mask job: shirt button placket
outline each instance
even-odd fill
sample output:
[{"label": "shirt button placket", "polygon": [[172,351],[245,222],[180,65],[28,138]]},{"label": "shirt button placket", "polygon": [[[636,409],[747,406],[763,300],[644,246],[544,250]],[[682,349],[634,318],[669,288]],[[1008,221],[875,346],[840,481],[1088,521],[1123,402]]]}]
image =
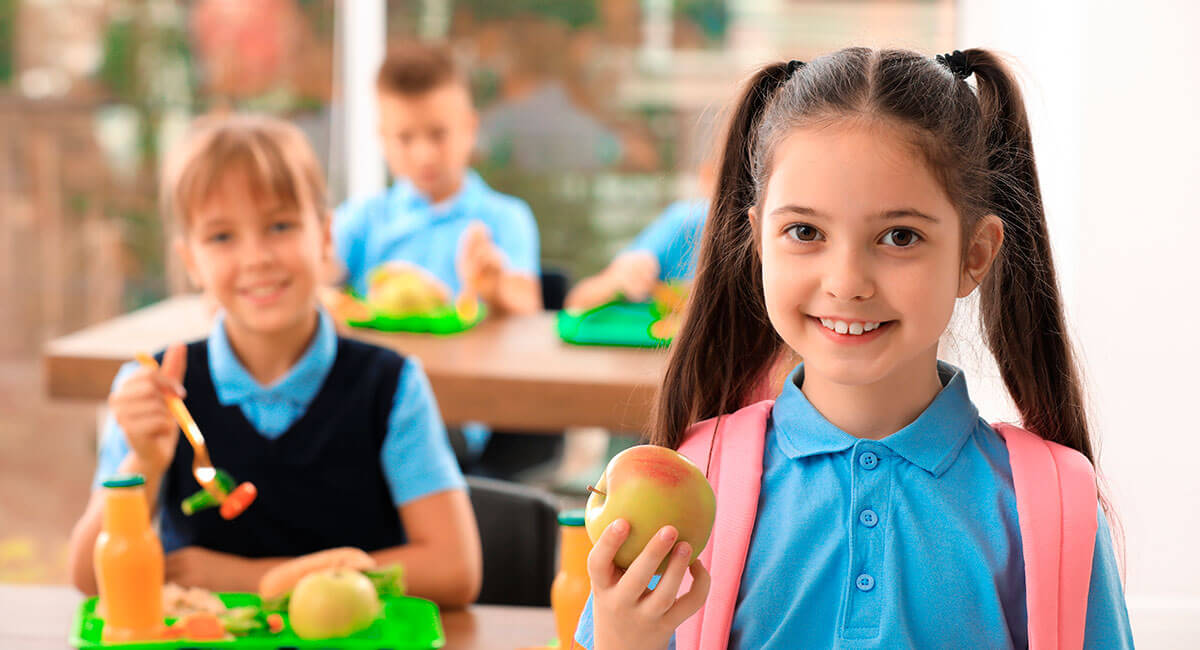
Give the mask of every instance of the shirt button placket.
[{"label": "shirt button placket", "polygon": [[884,532],[879,508],[886,508],[890,489],[890,473],[883,469],[885,457],[880,448],[872,441],[863,440],[856,444],[852,457],[853,491],[850,516],[858,521],[852,521],[851,548],[852,562],[848,576],[849,606],[844,618],[842,633],[846,638],[869,638],[877,633],[882,611],[876,576],[884,563]]}]

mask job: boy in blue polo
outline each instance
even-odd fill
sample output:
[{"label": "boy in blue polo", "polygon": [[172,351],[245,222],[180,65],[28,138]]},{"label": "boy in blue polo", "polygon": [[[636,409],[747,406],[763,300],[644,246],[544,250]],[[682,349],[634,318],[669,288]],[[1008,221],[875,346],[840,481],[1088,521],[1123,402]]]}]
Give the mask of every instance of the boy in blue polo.
[{"label": "boy in blue polo", "polygon": [[467,165],[478,133],[478,117],[473,107],[466,79],[446,47],[407,42],[392,51],[381,66],[376,81],[381,136],[385,155],[395,182],[388,190],[362,201],[347,202],[336,213],[333,230],[336,254],[345,270],[344,283],[365,297],[370,271],[387,262],[403,262],[419,266],[436,276],[453,294],[458,292],[467,278],[493,313],[531,313],[541,308],[538,229],[526,202],[494,191]]},{"label": "boy in blue polo", "polygon": [[[465,278],[493,314],[528,314],[541,309],[539,240],[537,226],[529,206],[522,200],[493,190],[468,165],[478,132],[478,117],[473,107],[465,76],[445,46],[408,42],[393,49],[380,67],[376,82],[381,139],[389,168],[396,180],[389,189],[364,201],[348,202],[337,211],[333,226],[335,252],[345,271],[344,284],[365,297],[371,271],[382,264],[398,261],[415,265],[433,274],[453,294],[460,292]],[[474,422],[450,433],[461,463],[467,467],[480,458],[492,437],[489,428]],[[539,436],[528,444],[560,446],[557,438]]]}]

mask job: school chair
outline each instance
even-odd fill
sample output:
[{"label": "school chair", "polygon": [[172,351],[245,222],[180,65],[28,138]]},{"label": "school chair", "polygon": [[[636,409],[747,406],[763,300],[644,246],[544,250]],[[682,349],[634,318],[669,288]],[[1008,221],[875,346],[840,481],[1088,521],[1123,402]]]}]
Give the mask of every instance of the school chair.
[{"label": "school chair", "polygon": [[563,270],[553,267],[542,267],[540,279],[544,309],[548,311],[562,310],[569,284],[568,276]]},{"label": "school chair", "polygon": [[510,482],[473,476],[467,476],[467,483],[481,538],[483,559],[483,580],[477,603],[482,604],[525,606],[549,606],[550,588],[557,570],[556,554],[558,531],[556,503],[549,494],[537,488]]}]

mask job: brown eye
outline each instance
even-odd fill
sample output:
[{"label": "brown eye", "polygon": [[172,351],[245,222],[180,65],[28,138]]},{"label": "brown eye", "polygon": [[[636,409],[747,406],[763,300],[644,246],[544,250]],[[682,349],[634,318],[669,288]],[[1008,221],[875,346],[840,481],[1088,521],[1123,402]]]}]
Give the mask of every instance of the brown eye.
[{"label": "brown eye", "polygon": [[898,228],[890,231],[884,236],[883,241],[885,244],[902,248],[909,247],[916,243],[920,238],[916,233],[911,230],[902,228]]},{"label": "brown eye", "polygon": [[797,224],[789,227],[788,231],[791,236],[797,240],[807,242],[816,241],[820,236],[819,230],[807,224]]}]

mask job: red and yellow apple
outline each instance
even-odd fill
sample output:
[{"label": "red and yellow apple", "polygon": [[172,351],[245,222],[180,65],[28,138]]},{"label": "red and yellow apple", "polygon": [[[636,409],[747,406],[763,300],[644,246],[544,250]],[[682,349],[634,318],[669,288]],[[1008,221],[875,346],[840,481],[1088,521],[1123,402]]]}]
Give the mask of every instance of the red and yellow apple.
[{"label": "red and yellow apple", "polygon": [[713,525],[715,510],[715,497],[711,486],[699,468],[685,457],[667,447],[640,445],[621,452],[612,458],[596,484],[586,506],[585,527],[594,544],[608,525],[619,517],[630,523],[630,534],[615,556],[615,564],[623,569],[628,567],[661,528],[668,525],[674,526],[679,532],[677,543],[686,542],[693,548],[689,563],[695,560],[707,543]]}]

